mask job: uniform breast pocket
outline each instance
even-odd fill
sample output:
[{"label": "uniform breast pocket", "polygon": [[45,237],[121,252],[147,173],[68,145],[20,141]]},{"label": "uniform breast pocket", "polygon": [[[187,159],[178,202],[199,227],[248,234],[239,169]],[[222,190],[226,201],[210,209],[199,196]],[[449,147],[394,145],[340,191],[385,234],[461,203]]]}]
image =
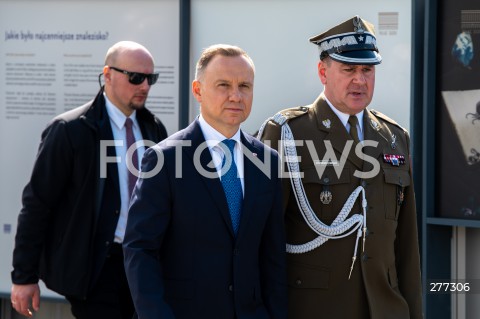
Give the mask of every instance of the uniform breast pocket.
[{"label": "uniform breast pocket", "polygon": [[384,195],[385,215],[386,219],[398,220],[400,210],[404,202],[405,190],[410,184],[410,174],[408,170],[400,169],[384,168],[383,171],[385,180],[384,189]]},{"label": "uniform breast pocket", "polygon": [[288,286],[298,289],[329,289],[330,273],[330,269],[324,267],[313,265],[309,265],[301,263],[294,262],[290,262],[288,265],[287,270]]},{"label": "uniform breast pocket", "polygon": [[330,224],[339,213],[344,201],[345,194],[350,194],[352,187],[350,183],[350,169],[345,167],[338,174],[333,167],[329,166],[322,172],[318,172],[315,167],[310,167],[303,170],[304,173],[303,182],[310,205],[319,218],[325,223]]}]

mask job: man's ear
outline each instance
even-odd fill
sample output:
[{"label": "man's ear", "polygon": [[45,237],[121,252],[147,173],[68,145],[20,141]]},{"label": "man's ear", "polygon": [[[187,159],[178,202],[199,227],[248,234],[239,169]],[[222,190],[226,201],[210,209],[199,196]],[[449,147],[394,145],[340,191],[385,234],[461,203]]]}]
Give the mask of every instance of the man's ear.
[{"label": "man's ear", "polygon": [[201,96],[201,82],[197,80],[194,80],[192,83],[192,93],[194,97],[195,97],[198,102],[201,102],[202,97]]},{"label": "man's ear", "polygon": [[322,83],[322,84],[326,84],[327,81],[326,76],[326,63],[320,60],[318,63],[317,67],[318,69],[318,74],[320,79]]},{"label": "man's ear", "polygon": [[104,80],[105,82],[109,82],[111,79],[111,74],[110,76],[111,72],[109,66],[105,65],[103,68],[103,72]]}]

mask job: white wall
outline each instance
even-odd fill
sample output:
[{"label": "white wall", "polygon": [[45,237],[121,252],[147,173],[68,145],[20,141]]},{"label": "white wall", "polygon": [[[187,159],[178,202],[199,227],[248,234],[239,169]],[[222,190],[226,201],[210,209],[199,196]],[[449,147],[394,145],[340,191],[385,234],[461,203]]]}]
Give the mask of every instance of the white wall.
[{"label": "white wall", "polygon": [[[284,108],[308,104],[312,103],[323,89],[317,74],[318,51],[316,46],[307,39],[357,14],[376,25],[377,41],[383,61],[377,68],[375,96],[370,107],[385,113],[408,129],[410,121],[411,12],[411,2],[402,0],[381,1],[377,0],[358,1],[346,0],[338,1],[312,0],[192,0],[191,51],[192,69],[203,48],[216,43],[225,43],[237,45],[246,50],[252,58],[256,66],[256,76],[253,108],[250,117],[244,124],[243,128],[248,132],[252,133],[256,131],[264,120]],[[379,32],[379,12],[391,12],[398,13],[399,24],[396,32]],[[190,119],[198,115],[198,103],[191,97]]]},{"label": "white wall", "polygon": [[[132,2],[127,0],[76,1],[0,0],[0,107],[0,255],[0,294],[9,294],[11,285],[10,278],[12,252],[18,214],[21,208],[21,196],[23,188],[28,181],[39,142],[41,132],[54,116],[94,98],[99,89],[97,77],[102,71],[105,55],[109,47],[118,41],[131,40],[145,45],[155,58],[157,70],[164,67],[173,72],[172,78],[152,86],[147,106],[163,119],[169,133],[176,132],[178,126],[179,0],[145,0]],[[73,34],[76,38],[65,40],[51,39],[45,40],[35,37],[35,34]],[[103,35],[100,39],[84,40],[75,36],[87,33]],[[173,101],[166,115],[164,100]],[[43,296],[57,296],[43,287]],[[66,81],[73,78],[76,82]]]}]

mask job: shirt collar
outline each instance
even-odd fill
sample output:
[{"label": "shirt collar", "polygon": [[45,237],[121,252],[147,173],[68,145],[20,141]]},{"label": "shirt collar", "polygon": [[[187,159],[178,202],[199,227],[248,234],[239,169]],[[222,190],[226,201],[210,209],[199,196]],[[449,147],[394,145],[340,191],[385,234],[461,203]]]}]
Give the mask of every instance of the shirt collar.
[{"label": "shirt collar", "polygon": [[[325,95],[325,99],[327,103],[340,120],[344,126],[347,130],[348,132],[349,127],[348,120],[350,116],[349,114],[344,113],[340,111],[335,107],[333,106],[326,96]],[[362,111],[354,115],[357,117],[359,126],[360,127],[360,131],[363,132],[363,118],[364,112]]]},{"label": "shirt collar", "polygon": [[[218,143],[228,138],[219,132],[209,124],[206,121],[200,113],[199,117],[198,122],[199,120],[200,127],[203,133],[208,146],[210,148],[216,147]],[[239,128],[236,133],[229,139],[231,139],[235,140],[237,145],[241,145],[240,130]]]},{"label": "shirt collar", "polygon": [[[121,130],[124,127],[126,118],[127,118],[123,112],[110,101],[105,93],[104,94],[103,92],[106,103],[106,109],[111,121],[114,123],[117,128]],[[137,125],[136,116],[136,110],[134,110],[134,112],[129,116],[132,120],[134,125]]]}]

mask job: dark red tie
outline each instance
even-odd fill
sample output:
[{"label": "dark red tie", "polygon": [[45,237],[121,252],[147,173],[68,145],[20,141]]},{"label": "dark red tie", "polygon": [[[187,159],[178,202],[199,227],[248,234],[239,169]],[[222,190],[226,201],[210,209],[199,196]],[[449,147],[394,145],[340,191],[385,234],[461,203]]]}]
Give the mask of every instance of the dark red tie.
[{"label": "dark red tie", "polygon": [[[127,148],[127,152],[131,145],[135,143],[135,138],[133,132],[132,125],[133,127],[133,121],[129,118],[127,118],[125,122],[126,134]],[[129,196],[131,197],[133,190],[134,187],[137,180],[137,176],[134,175],[131,170],[127,164],[128,172],[128,178]],[[138,169],[138,157],[136,149],[132,156],[132,163],[135,168]]]}]

